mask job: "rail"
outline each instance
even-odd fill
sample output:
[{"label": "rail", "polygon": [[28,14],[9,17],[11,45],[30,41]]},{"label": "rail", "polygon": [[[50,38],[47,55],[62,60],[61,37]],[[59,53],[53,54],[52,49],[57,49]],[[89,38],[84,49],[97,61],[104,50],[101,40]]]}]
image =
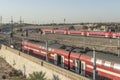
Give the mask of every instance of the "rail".
[{"label": "rail", "polygon": [[[87,45],[96,46],[106,47],[110,47],[117,48],[118,46],[105,45],[101,45],[90,43],[85,43]],[[29,37],[28,38],[28,39],[35,40],[40,40],[40,37],[37,37],[31,36]],[[62,40],[62,42],[66,42],[70,43],[72,42],[67,40]],[[55,39],[49,38],[51,39],[47,38],[50,40],[54,40],[61,41],[60,39]],[[85,42],[81,42],[80,40],[79,44],[85,44],[83,43]],[[74,41],[72,43],[76,43]],[[14,36],[17,37],[19,36]],[[77,42],[77,44],[78,44],[78,43]]]}]

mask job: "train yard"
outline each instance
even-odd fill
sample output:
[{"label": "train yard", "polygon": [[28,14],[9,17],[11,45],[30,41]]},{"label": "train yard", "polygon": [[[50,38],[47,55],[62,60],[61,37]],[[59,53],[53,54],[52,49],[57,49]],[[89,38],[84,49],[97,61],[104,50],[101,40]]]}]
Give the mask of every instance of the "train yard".
[{"label": "train yard", "polygon": [[[40,41],[38,40],[48,41],[46,40],[51,41],[57,41],[62,44],[68,45],[68,46],[83,47],[89,47],[90,49],[95,48],[97,49],[95,50],[103,51],[115,54],[117,55],[119,51],[118,52],[119,48],[118,50],[119,45],[118,42],[119,44],[119,39],[106,38],[92,37],[76,36],[67,35],[55,34],[46,34],[42,35],[38,33],[31,33],[27,36],[29,37],[25,37],[25,33],[24,35],[20,35],[24,33],[16,33],[15,35],[14,33],[13,42],[16,44],[20,44],[25,38]],[[7,42],[8,45],[10,39],[10,35],[6,35],[0,34],[0,36],[3,40],[7,40],[8,44]]]},{"label": "train yard", "polygon": [[[36,40],[40,40],[47,41],[45,40],[52,41],[57,41],[61,43],[62,44],[69,45],[69,46],[84,47],[88,47],[92,49],[92,48],[96,48],[96,50],[104,51],[116,54],[118,54],[118,45],[119,47],[118,42],[119,42],[118,39],[103,38],[86,37],[82,36],[77,36],[63,35],[51,34],[47,34],[43,35],[36,33],[31,33],[33,34],[28,34],[30,35],[26,38]],[[23,36],[20,36],[22,35],[19,33],[14,36],[17,37],[19,36],[22,40],[27,37]]]},{"label": "train yard", "polygon": [[[68,70],[72,70],[76,73],[81,74],[88,77],[88,78],[92,77],[93,67],[96,67],[93,64],[94,60],[93,62],[94,58],[92,57],[93,55],[93,50],[91,50],[88,48],[84,48],[69,46],[64,45],[57,42],[47,43],[43,41],[39,40],[40,41],[30,40],[26,40],[28,41],[23,41],[22,45],[22,49],[23,51],[32,55],[36,55],[47,61],[51,62],[56,65],[61,66],[63,68],[67,68]],[[116,79],[114,80],[119,80],[120,77],[119,72],[120,65],[119,62],[119,57],[116,56],[111,54],[99,51],[96,51],[96,64],[97,76],[97,80],[107,80],[105,79],[111,80]]]},{"label": "train yard", "polygon": [[[111,77],[110,76],[110,75],[105,72],[105,73],[101,71],[99,72],[100,76],[98,77],[102,76],[101,79],[100,80],[103,78],[108,79],[104,77],[108,77],[108,78],[112,79],[112,77],[116,78],[116,80],[118,79],[119,80],[119,71],[117,73],[116,69],[115,71],[111,71],[115,68],[117,68],[119,70],[119,56],[118,58],[119,54],[118,55],[119,51],[119,39],[108,38],[94,37],[82,36],[78,36],[58,34],[47,34],[35,33],[36,32],[28,34],[28,36],[24,35],[26,34],[21,33],[17,33],[13,35],[12,42],[10,42],[10,38],[11,39],[9,34],[3,35],[5,34],[0,34],[0,37],[5,40],[7,41],[3,44],[5,44],[9,46],[10,44],[14,45],[14,48],[21,50],[22,50],[22,46],[23,46],[27,47],[27,51],[29,49],[33,51],[28,53],[34,53],[34,50],[37,51],[39,50],[33,49],[34,48],[26,45],[21,45],[21,43],[27,39],[27,40],[31,40],[37,42],[35,41],[39,42],[36,44],[43,44],[38,41],[41,41],[54,43],[58,43],[62,45],[69,46],[69,50],[68,49],[67,47],[65,50],[70,51],[72,50],[72,48],[82,48],[83,50],[87,48],[88,49],[91,51],[93,50],[93,48],[97,51],[99,51],[95,53],[97,53],[97,57],[101,59],[102,59],[102,63],[100,59],[97,64],[97,65],[99,68],[98,70],[102,68],[102,70],[107,68],[106,67],[105,68],[98,65],[100,62],[100,64],[108,67],[113,66],[110,69],[110,72],[117,74],[117,77],[115,77],[115,75]],[[90,68],[87,69],[88,73],[90,69],[90,73],[92,71],[91,68],[91,66],[94,66],[90,64],[88,65],[86,61],[83,61],[89,66],[86,66]],[[84,53],[90,57],[92,57],[91,52],[90,53],[88,52],[89,53]],[[88,74],[87,73],[87,77],[89,75],[90,76],[91,74],[92,73]],[[79,55],[80,60],[82,60],[80,59],[84,57],[80,57]],[[90,58],[88,59],[92,60],[92,58]],[[107,76],[103,76],[103,73],[105,75]],[[58,48],[56,47],[58,46],[54,47],[54,48]],[[62,60],[62,56],[60,59]],[[24,50],[26,50],[25,47]],[[65,57],[66,56],[62,55],[63,56]],[[61,63],[60,63],[61,65],[63,64]],[[107,69],[108,71],[109,73],[109,70]],[[45,49],[46,51],[46,48],[44,48]],[[69,62],[69,57],[68,60]],[[78,70],[77,73],[79,72]],[[45,47],[45,45],[43,46]],[[56,51],[55,53],[57,53]],[[56,64],[58,64],[57,62]],[[76,64],[78,64],[77,62]],[[73,65],[72,63],[71,65]],[[35,45],[34,46],[35,48]],[[71,46],[71,49],[70,47]],[[113,58],[110,58],[111,57]],[[107,61],[104,61],[105,60]],[[66,63],[65,64],[66,66]]]}]

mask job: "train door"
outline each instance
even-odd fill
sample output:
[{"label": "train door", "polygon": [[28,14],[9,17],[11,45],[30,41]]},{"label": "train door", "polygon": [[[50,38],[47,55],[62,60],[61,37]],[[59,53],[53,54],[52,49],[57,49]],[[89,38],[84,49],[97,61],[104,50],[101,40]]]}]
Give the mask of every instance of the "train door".
[{"label": "train door", "polygon": [[116,38],[116,34],[114,34],[113,33],[112,38]]},{"label": "train door", "polygon": [[57,65],[61,66],[61,56],[59,55],[57,55]]},{"label": "train door", "polygon": [[83,37],[84,33],[84,32],[82,32],[81,34]]},{"label": "train door", "polygon": [[87,32],[87,36],[89,36],[89,32]]},{"label": "train door", "polygon": [[86,72],[85,68],[86,70],[86,65],[84,61],[81,61],[81,73],[84,77],[85,75],[85,70]]},{"label": "train door", "polygon": [[75,60],[75,69],[76,73],[80,73],[81,66],[79,65],[81,65],[79,60]]},{"label": "train door", "polygon": [[108,33],[107,34],[106,32],[105,37],[108,37]]},{"label": "train door", "polygon": [[57,54],[54,54],[54,64],[57,65],[58,57],[57,59]]},{"label": "train door", "polygon": [[61,67],[64,67],[64,60],[65,60],[63,55],[62,57],[61,55]]},{"label": "train door", "polygon": [[55,53],[54,60],[55,65],[60,65],[58,66],[64,67],[64,56],[63,56],[56,54]]},{"label": "train door", "polygon": [[68,31],[68,35],[71,34],[70,31]]},{"label": "train door", "polygon": [[32,55],[33,54],[33,50],[29,49],[28,54]]}]

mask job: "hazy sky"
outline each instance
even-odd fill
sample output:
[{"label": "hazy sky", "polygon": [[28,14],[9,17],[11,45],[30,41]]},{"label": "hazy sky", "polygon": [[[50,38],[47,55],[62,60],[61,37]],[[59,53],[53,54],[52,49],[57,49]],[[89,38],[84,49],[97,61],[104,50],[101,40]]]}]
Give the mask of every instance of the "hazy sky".
[{"label": "hazy sky", "polygon": [[10,21],[10,17],[12,16],[14,17],[14,21],[18,21],[20,16],[26,21],[24,22],[42,23],[50,23],[54,21],[54,22],[59,23],[63,22],[64,18],[66,19],[66,22],[105,22],[120,22],[120,0],[0,0],[0,16],[3,16],[3,22],[7,22]]}]

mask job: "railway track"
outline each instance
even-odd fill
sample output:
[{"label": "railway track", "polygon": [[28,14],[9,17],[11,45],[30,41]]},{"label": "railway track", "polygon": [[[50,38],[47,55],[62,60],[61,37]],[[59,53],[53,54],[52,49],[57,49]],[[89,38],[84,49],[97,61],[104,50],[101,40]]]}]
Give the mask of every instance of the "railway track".
[{"label": "railway track", "polygon": [[[59,42],[59,43],[71,46],[82,47],[88,47],[92,49],[94,46],[96,49],[97,50],[104,51],[113,53],[117,54],[118,52],[118,39],[101,38],[86,37],[80,36],[76,36],[64,35],[50,34],[43,35],[36,33],[32,34],[31,33],[28,37],[28,39],[36,40],[40,40],[47,41],[45,40],[53,41],[54,41],[54,40]],[[14,42],[17,43],[21,43],[22,39],[23,41],[25,37],[25,35],[21,36],[21,34],[15,34],[14,37]],[[4,39],[8,39],[9,41],[9,35],[8,35],[3,36],[2,34],[2,36]],[[1,34],[0,36],[1,37]]]},{"label": "railway track", "polygon": [[[28,36],[29,39],[36,40],[40,40],[47,41],[45,40],[53,41],[54,40],[60,42],[62,44],[68,45],[71,46],[82,47],[86,46],[84,47],[88,47],[92,49],[94,46],[97,50],[104,51],[105,51],[117,54],[118,50],[118,40],[116,39],[102,38],[98,38],[88,37],[84,37],[80,36],[80,37],[75,36],[61,35],[52,34],[42,35],[35,33],[36,34],[32,34]],[[15,36],[18,37],[19,36],[20,38],[20,34]]]}]

